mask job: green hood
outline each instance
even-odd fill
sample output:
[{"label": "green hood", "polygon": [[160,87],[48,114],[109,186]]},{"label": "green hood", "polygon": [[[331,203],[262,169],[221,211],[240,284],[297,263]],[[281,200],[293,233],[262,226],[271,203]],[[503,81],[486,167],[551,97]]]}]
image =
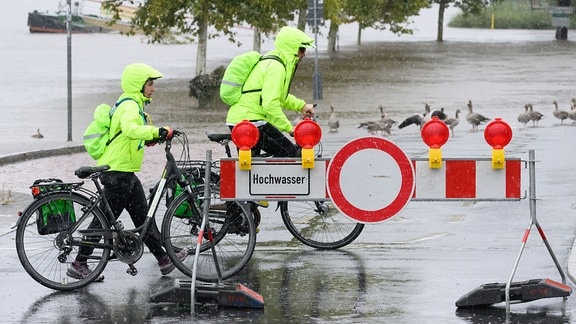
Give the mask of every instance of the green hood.
[{"label": "green hood", "polygon": [[144,85],[148,79],[157,79],[163,76],[161,73],[150,66],[142,63],[135,63],[126,66],[122,74],[121,81],[121,87],[124,93],[128,93],[134,95],[138,95],[142,102],[150,102],[150,99],[145,97],[142,93],[142,90]]},{"label": "green hood", "polygon": [[292,27],[283,27],[279,32],[276,37],[275,42],[275,46],[277,50],[283,54],[286,58],[293,58],[298,55],[298,51],[300,47],[309,48],[314,48],[314,40],[302,31],[296,28]]}]

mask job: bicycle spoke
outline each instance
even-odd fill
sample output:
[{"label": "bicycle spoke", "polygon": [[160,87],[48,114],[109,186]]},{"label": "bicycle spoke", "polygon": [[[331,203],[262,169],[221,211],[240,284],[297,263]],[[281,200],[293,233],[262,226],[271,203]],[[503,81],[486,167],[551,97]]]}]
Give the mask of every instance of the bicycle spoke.
[{"label": "bicycle spoke", "polygon": [[280,207],[282,218],[285,225],[292,235],[301,242],[309,246],[320,249],[334,249],[342,247],[352,242],[359,236],[363,229],[364,225],[353,221],[341,213],[333,206],[331,202],[299,201],[292,201],[288,202],[281,202]]},{"label": "bicycle spoke", "polygon": [[[101,224],[105,222],[103,216],[95,210],[83,218],[83,207],[90,204],[88,200],[81,196],[68,193],[55,193],[43,197],[35,201],[26,209],[21,218],[16,234],[16,245],[19,258],[24,268],[32,278],[47,287],[58,290],[73,290],[84,286],[88,284],[103,271],[110,252],[109,248],[100,248],[94,249],[93,257],[87,261],[89,267],[95,271],[93,276],[81,279],[72,278],[67,273],[69,267],[79,253],[81,243],[85,236],[79,231],[87,229],[91,221]],[[40,234],[38,220],[47,210],[45,206],[54,206],[54,201],[65,202],[71,206],[66,214],[49,216],[54,217],[69,217],[72,213],[76,218],[78,227],[76,231],[68,233],[65,226],[49,234]],[[52,213],[59,213],[52,208]]]}]

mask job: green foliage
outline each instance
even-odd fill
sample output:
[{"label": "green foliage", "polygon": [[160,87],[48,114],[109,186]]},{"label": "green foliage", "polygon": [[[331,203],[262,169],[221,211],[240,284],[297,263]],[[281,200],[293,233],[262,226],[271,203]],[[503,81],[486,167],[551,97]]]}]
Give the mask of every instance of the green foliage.
[{"label": "green foliage", "polygon": [[346,0],[343,6],[344,12],[348,18],[346,22],[358,22],[362,28],[371,27],[382,30],[387,29],[397,34],[406,33],[412,33],[412,31],[408,26],[409,18],[418,14],[421,9],[429,6],[428,0],[397,1],[381,0],[374,0],[369,2],[362,0]]},{"label": "green foliage", "polygon": [[[230,41],[235,42],[232,27],[244,23],[258,28],[261,32],[268,34],[276,31],[288,21],[293,21],[297,13],[307,7],[307,0],[284,1],[270,0],[148,0],[140,7],[132,21],[133,28],[132,35],[138,28],[150,37],[150,42],[160,42],[176,33],[198,37],[200,22],[207,21],[211,27],[212,33],[207,37],[212,38],[224,35],[228,36]],[[397,33],[410,33],[411,31],[407,26],[410,17],[418,14],[420,9],[429,6],[429,0],[394,1],[388,0],[324,0],[324,7],[325,19],[330,20],[332,24],[338,25],[349,22],[359,22],[362,27],[372,27],[380,29],[388,29]],[[103,4],[104,8],[114,14],[116,20],[120,20],[119,9],[125,0],[104,0]],[[478,0],[463,0],[473,2]]]},{"label": "green foliage", "polygon": [[430,4],[438,4],[445,7],[453,6],[459,8],[466,14],[477,14],[481,12],[484,8],[492,4],[496,4],[505,0],[430,0]]},{"label": "green foliage", "polygon": [[[547,8],[539,9],[533,9],[528,2],[516,1],[511,1],[507,0],[490,6],[482,10],[478,14],[464,13],[453,18],[447,25],[451,27],[472,28],[491,28],[492,20],[492,16],[494,16],[494,29],[553,29],[551,15]],[[574,19],[572,19],[571,26],[574,27]]]}]

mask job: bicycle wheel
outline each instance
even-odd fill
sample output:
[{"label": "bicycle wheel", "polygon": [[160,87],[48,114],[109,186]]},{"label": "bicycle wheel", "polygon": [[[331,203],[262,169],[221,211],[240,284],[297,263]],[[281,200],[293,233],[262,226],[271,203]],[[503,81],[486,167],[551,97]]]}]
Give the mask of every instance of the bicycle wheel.
[{"label": "bicycle wheel", "polygon": [[[215,250],[215,256],[212,251],[208,233],[204,232],[203,242],[201,246],[197,264],[196,276],[197,280],[214,282],[219,280],[217,265],[221,272],[221,279],[227,279],[237,274],[249,261],[253,253],[256,242],[256,228],[248,206],[238,202],[224,202],[219,199],[219,191],[216,186],[211,194],[208,228],[210,229]],[[162,223],[162,236],[168,255],[179,270],[188,276],[192,276],[193,263],[202,221],[203,201],[198,198],[203,196],[203,189],[198,188],[198,197],[184,192],[171,203]],[[183,260],[179,260],[175,254],[185,247],[189,250],[189,256]],[[191,212],[184,217],[182,211],[189,207],[188,203],[195,203],[199,212]]]},{"label": "bicycle wheel", "polygon": [[289,232],[297,239],[304,244],[319,249],[336,249],[347,245],[355,240],[360,235],[365,225],[351,220],[337,210],[330,201],[283,201],[279,202],[282,219]]},{"label": "bicycle wheel", "polygon": [[[85,197],[73,192],[58,192],[47,195],[36,200],[28,206],[20,217],[16,233],[16,246],[18,257],[26,272],[35,280],[46,287],[57,290],[66,291],[74,290],[85,286],[98,278],[103,271],[108,261],[112,244],[111,236],[103,239],[101,235],[89,234],[95,230],[88,230],[89,225],[99,231],[110,229],[100,209],[96,208],[86,213],[86,206],[90,205],[90,201]],[[67,270],[78,254],[81,246],[89,246],[93,248],[93,252],[88,258],[88,266],[92,270],[92,274],[82,279],[75,279],[67,275]]]}]

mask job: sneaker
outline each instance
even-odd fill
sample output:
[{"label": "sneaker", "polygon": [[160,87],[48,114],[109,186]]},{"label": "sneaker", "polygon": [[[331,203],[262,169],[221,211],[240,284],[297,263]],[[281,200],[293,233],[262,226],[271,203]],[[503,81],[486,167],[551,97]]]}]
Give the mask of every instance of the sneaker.
[{"label": "sneaker", "polygon": [[[160,269],[162,275],[166,275],[172,272],[175,268],[175,266],[168,256],[169,255],[164,255],[158,262]],[[177,258],[181,261],[183,261],[188,255],[188,250],[183,248],[180,252],[176,253]]]},{"label": "sneaker", "polygon": [[[93,272],[88,267],[86,263],[82,263],[77,261],[74,261],[69,267],[66,274],[70,277],[76,279],[83,279],[88,277]],[[102,275],[97,278],[93,281],[96,282],[101,282],[104,280],[104,276]]]}]

